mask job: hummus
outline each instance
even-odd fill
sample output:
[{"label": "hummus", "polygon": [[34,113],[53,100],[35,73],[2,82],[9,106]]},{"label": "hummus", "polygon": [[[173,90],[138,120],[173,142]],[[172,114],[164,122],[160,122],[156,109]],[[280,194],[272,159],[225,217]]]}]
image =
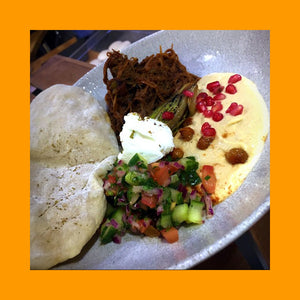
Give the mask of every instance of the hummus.
[{"label": "hummus", "polygon": [[[253,82],[242,75],[242,79],[234,84],[236,88],[237,92],[233,94],[226,93],[225,89],[228,84],[228,79],[235,74],[229,73],[214,73],[203,77],[199,80],[198,85],[199,92],[205,92],[210,96],[214,96],[206,87],[209,82],[219,81],[221,85],[225,87],[222,93],[227,97],[220,101],[224,107],[220,112],[224,116],[222,120],[217,122],[210,118],[204,117],[203,113],[197,112],[192,118],[192,122],[189,126],[195,131],[192,140],[188,141],[181,140],[179,132],[174,139],[174,146],[183,149],[185,156],[195,156],[199,164],[199,171],[203,165],[209,165],[213,166],[217,181],[215,191],[212,195],[212,199],[217,202],[221,202],[234,192],[242,183],[257,161],[262,150],[269,131],[269,117],[267,108],[264,100]],[[216,137],[206,150],[201,150],[197,148],[197,142],[202,137],[201,127],[204,122],[208,122],[216,131]],[[241,148],[247,152],[248,158],[246,162],[232,165],[226,159],[224,154],[233,148]],[[225,112],[233,101],[243,106],[243,112],[235,116]]]}]

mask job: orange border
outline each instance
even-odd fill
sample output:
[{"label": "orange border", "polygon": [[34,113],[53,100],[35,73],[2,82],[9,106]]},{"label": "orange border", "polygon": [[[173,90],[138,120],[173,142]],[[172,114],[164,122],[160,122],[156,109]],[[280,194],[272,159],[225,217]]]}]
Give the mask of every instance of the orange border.
[{"label": "orange border", "polygon": [[[297,129],[296,117],[288,118],[292,113],[298,114],[298,98],[290,96],[285,87],[288,80],[288,87],[297,95],[298,79],[294,73],[298,68],[298,47],[295,43],[298,38],[296,8],[288,12],[292,5],[287,2],[272,11],[269,3],[254,0],[246,3],[239,1],[206,3],[195,1],[183,3],[156,1],[149,2],[127,1],[65,3],[61,1],[27,1],[21,4],[8,3],[2,8],[7,17],[1,20],[1,38],[3,43],[1,47],[3,95],[2,102],[2,163],[4,167],[1,180],[4,184],[2,190],[1,220],[2,236],[2,286],[9,299],[22,299],[28,296],[32,299],[48,298],[63,299],[79,299],[83,297],[136,298],[146,299],[161,298],[165,299],[194,297],[199,298],[209,297],[222,299],[226,297],[238,299],[244,298],[259,299],[275,296],[294,296],[297,276],[292,273],[299,267],[297,246],[294,242],[296,236],[291,229],[298,228],[297,216],[290,211],[291,207],[297,212],[298,199],[287,190],[286,181],[291,182],[295,177],[289,167],[295,165],[296,149],[288,147],[291,155],[285,156],[286,143],[291,144],[297,134],[290,136],[293,129]],[[271,29],[271,134],[272,184],[271,201],[272,205],[271,232],[271,271],[29,271],[29,121],[29,29]],[[292,110],[282,112],[283,99]],[[275,172],[277,166],[284,166],[284,172],[280,172],[281,178]],[[284,136],[284,143],[276,138],[278,133]],[[289,127],[283,131],[282,124]]]}]

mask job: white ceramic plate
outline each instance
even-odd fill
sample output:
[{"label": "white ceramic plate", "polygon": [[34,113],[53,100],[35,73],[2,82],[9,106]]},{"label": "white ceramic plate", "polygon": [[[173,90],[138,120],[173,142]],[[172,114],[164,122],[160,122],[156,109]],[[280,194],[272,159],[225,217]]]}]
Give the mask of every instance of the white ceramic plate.
[{"label": "white ceramic plate", "polygon": [[[261,218],[270,208],[269,188],[270,180],[270,146],[268,137],[262,155],[252,171],[238,190],[231,196],[223,202],[215,207],[215,216],[200,226],[195,226],[179,229],[179,242],[170,244],[154,238],[143,238],[127,234],[120,245],[112,243],[105,245],[100,245],[97,233],[79,256],[55,267],[55,269],[187,269],[215,254],[240,236]],[[173,46],[181,61],[191,73],[201,76],[214,72],[232,72],[242,74],[256,83],[267,104],[268,110],[270,105],[269,82],[270,78],[269,51],[269,31],[161,31],[145,38],[133,44],[124,51],[129,57],[136,57],[140,59],[159,51],[159,47],[162,46],[163,51]],[[75,84],[94,95],[105,107],[104,97],[106,93],[106,88],[103,83],[103,64],[91,70]]]}]

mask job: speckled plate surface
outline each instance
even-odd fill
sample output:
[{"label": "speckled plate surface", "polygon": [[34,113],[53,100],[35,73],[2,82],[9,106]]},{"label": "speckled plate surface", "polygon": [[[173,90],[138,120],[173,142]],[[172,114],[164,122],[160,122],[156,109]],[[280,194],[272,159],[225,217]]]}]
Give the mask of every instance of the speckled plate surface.
[{"label": "speckled plate surface", "polygon": [[[215,254],[240,236],[260,219],[270,208],[269,192],[270,188],[270,144],[268,138],[259,160],[252,171],[237,191],[223,202],[215,207],[215,216],[200,226],[184,227],[179,230],[179,242],[170,244],[154,238],[143,238],[127,234],[120,245],[112,243],[105,245],[101,245],[96,234],[79,256],[55,267],[54,269],[187,269]],[[187,68],[191,72],[201,77],[212,72],[229,72],[240,73],[255,82],[264,98],[269,110],[270,104],[270,97],[269,88],[270,72],[269,51],[270,41],[269,31],[161,31],[145,38],[133,44],[124,51],[129,57],[135,56],[141,59],[158,51],[161,44],[163,52],[172,45],[180,60]],[[105,106],[104,97],[106,93],[106,89],[103,83],[103,64],[92,70],[79,80],[76,85],[91,93]]]}]

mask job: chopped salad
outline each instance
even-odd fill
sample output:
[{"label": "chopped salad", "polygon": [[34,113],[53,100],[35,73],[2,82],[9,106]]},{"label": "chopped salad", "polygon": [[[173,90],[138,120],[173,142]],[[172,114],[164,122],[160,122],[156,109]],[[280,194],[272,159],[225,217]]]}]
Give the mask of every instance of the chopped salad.
[{"label": "chopped salad", "polygon": [[117,160],[114,165],[113,169],[108,172],[105,177],[103,187],[108,202],[108,206],[105,218],[100,229],[100,238],[103,245],[110,242],[120,243],[122,237],[127,232],[152,237],[161,237],[170,243],[178,241],[178,228],[184,224],[203,224],[205,214],[208,218],[213,215],[213,205],[209,193],[211,193],[215,183],[215,178],[212,166],[203,166],[200,177],[197,171],[199,164],[194,157],[183,157],[179,159],[172,159],[172,155],[168,154],[161,161],[149,164],[139,154],[135,154],[127,164],[121,160]]}]

